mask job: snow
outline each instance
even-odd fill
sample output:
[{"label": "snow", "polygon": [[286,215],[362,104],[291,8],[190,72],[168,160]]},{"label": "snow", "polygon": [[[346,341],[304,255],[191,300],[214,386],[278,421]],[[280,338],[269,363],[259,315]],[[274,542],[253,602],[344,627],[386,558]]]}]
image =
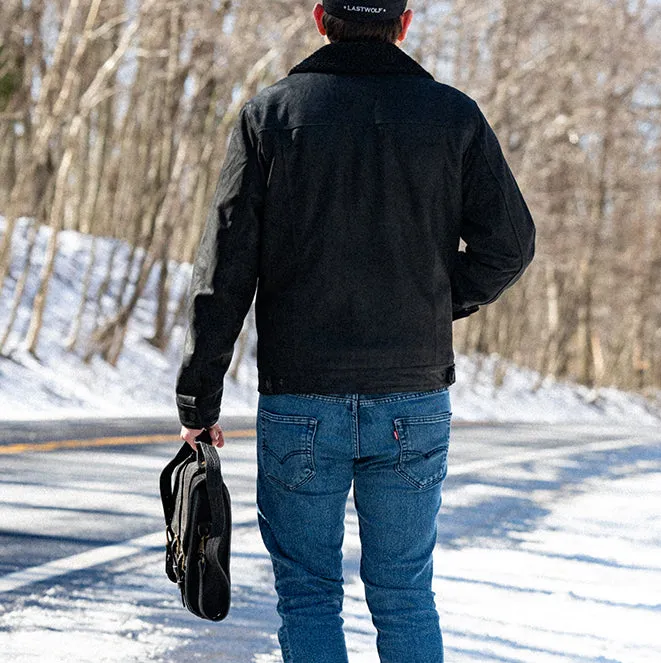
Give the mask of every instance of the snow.
[{"label": "snow", "polygon": [[[0,420],[106,417],[175,416],[174,387],[185,331],[182,324],[176,325],[169,347],[163,353],[144,340],[151,335],[156,302],[157,270],[153,270],[148,286],[128,329],[125,348],[115,368],[95,356],[88,365],[81,360],[84,344],[76,354],[64,351],[63,340],[67,335],[71,319],[78,307],[80,287],[91,237],[71,231],[61,232],[54,276],[49,292],[37,359],[20,348],[29,322],[29,304],[33,300],[49,229],[40,228],[31,273],[15,327],[9,341],[11,360],[0,358]],[[644,397],[610,388],[590,389],[580,385],[556,382],[549,378],[542,379],[538,390],[539,374],[504,361],[506,372],[501,386],[496,387],[494,377],[498,356],[470,357],[458,355],[456,359],[457,382],[451,387],[454,420],[476,421],[599,422],[634,420],[640,423],[659,423],[661,407]],[[257,406],[257,371],[254,353],[249,353],[238,369],[238,380],[226,375],[222,413],[253,415]],[[24,265],[28,221],[21,219],[16,230],[11,285],[5,288],[0,297],[0,329],[4,329],[13,296],[14,284]],[[103,301],[104,311],[111,313],[113,298],[123,277],[129,253],[128,244],[119,243],[110,291]],[[100,237],[97,241],[97,262],[89,295],[92,302],[103,278],[114,241]],[[173,299],[188,288],[192,265],[174,263],[170,264]],[[91,305],[87,312],[81,337],[86,340],[92,324]],[[255,332],[252,327],[250,341],[254,348]]]},{"label": "snow", "polygon": [[[40,228],[30,276],[9,345],[11,359],[0,358],[0,420],[106,417],[176,416],[174,385],[182,350],[185,330],[181,324],[175,327],[171,342],[163,353],[146,340],[153,332],[158,271],[154,269],[128,329],[123,352],[115,368],[95,355],[87,365],[82,359],[86,340],[92,327],[93,302],[103,279],[115,240],[97,238],[97,261],[89,294],[89,304],[76,354],[64,350],[63,341],[68,333],[71,320],[78,308],[82,277],[86,268],[87,252],[92,238],[73,231],[63,231],[59,237],[59,251],[51,284],[36,359],[21,347],[29,324],[30,306],[35,294],[39,271],[49,233],[49,228]],[[248,364],[240,369],[237,383],[229,379],[223,407],[234,414],[251,414],[256,403],[256,369],[251,372]],[[25,258],[25,238],[28,228],[28,220],[20,220],[15,235],[11,288],[4,287],[0,301],[0,322],[4,328],[12,302],[15,280],[22,270]],[[129,256],[129,245],[119,242],[109,293],[102,300],[104,313],[112,315],[115,296],[123,278]],[[175,298],[188,288],[192,265],[170,263],[172,296],[170,315],[174,314]]]},{"label": "snow", "polygon": [[449,583],[437,578],[437,586],[443,595],[443,605],[450,606],[444,617],[453,635],[453,649],[470,651],[485,632],[490,634],[480,656],[456,658],[462,661],[482,660],[551,661],[620,661],[624,663],[642,663],[658,661],[661,654],[658,626],[661,608],[658,591],[661,584],[661,567],[658,554],[661,532],[658,525],[658,500],[661,496],[661,474],[625,477],[610,484],[601,479],[583,482],[580,496],[555,496],[561,500],[533,531],[517,537],[520,541],[516,549],[477,547],[455,551],[438,551],[437,563],[453,570]]}]

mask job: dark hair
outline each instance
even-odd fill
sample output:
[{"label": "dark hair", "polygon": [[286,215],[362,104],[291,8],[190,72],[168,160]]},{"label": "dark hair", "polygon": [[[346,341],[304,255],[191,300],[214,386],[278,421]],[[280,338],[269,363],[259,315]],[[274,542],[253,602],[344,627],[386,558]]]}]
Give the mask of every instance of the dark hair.
[{"label": "dark hair", "polygon": [[322,16],[322,22],[327,34],[328,39],[332,42],[345,41],[374,41],[394,43],[401,33],[401,17],[380,21],[360,22],[344,20],[324,12]]}]

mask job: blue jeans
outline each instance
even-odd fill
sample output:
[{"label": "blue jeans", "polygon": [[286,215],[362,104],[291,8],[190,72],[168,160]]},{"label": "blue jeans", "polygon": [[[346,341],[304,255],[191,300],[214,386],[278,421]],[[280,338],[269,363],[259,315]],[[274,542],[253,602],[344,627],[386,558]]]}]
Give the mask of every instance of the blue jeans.
[{"label": "blue jeans", "polygon": [[448,388],[427,391],[380,394],[280,394],[259,396],[257,425],[258,467],[257,489],[258,523],[273,565],[281,626],[277,634],[285,663],[348,663],[341,612],[343,601],[342,549],[346,501],[352,483],[361,544],[360,574],[377,636],[377,650],[382,663],[443,663],[442,634],[432,592],[432,555],[436,540],[436,519],[441,503],[441,486],[446,475],[451,413]]}]

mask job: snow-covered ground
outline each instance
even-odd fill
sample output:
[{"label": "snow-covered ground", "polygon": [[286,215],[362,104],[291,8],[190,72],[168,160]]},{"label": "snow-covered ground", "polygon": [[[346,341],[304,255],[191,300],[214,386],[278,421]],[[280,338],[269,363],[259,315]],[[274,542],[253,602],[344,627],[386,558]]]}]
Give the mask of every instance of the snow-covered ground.
[{"label": "snow-covered ground", "polygon": [[[33,299],[49,229],[41,228],[31,275],[8,348],[13,349],[12,360],[0,359],[0,420],[111,416],[176,416],[174,404],[174,385],[185,331],[182,325],[176,327],[169,347],[163,354],[145,340],[153,331],[157,274],[155,270],[128,330],[125,349],[116,367],[111,367],[97,356],[87,365],[80,358],[91,325],[92,307],[88,308],[77,354],[65,352],[62,343],[78,305],[82,275],[85,271],[87,251],[91,238],[71,231],[60,233],[60,248],[48,297],[43,328],[38,349],[38,360],[20,349],[29,321],[29,304]],[[538,374],[509,364],[502,385],[494,387],[494,371],[498,358],[457,356],[457,382],[451,388],[454,420],[536,421],[551,422],[587,422],[635,420],[641,423],[658,423],[661,419],[661,407],[641,397],[612,389],[593,390],[580,386],[546,380],[535,390]],[[226,377],[222,412],[230,414],[253,414],[257,404],[257,374],[254,356],[249,355],[239,368],[237,381]],[[112,241],[100,238],[97,249],[97,262],[89,297],[94,300],[110,257]],[[116,267],[109,294],[104,301],[104,310],[112,311],[111,300],[123,276],[129,249],[122,243],[115,258]],[[12,273],[15,279],[24,265],[27,222],[22,222],[17,228]],[[187,289],[192,266],[171,263],[172,291],[175,296]],[[0,331],[4,328],[13,295],[13,286],[0,293]]]}]

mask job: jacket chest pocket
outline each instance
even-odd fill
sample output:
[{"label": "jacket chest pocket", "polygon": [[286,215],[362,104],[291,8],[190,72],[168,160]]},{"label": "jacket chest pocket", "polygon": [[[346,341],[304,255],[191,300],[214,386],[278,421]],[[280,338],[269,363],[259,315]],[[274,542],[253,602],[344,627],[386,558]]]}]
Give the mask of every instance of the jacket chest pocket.
[{"label": "jacket chest pocket", "polygon": [[451,414],[446,412],[436,414],[407,416],[394,419],[394,425],[400,447],[399,459],[395,469],[397,473],[418,489],[429,488],[443,481],[447,473],[447,459],[449,447]]},{"label": "jacket chest pocket", "polygon": [[313,452],[313,443],[318,422],[316,418],[302,415],[286,415],[274,413],[261,409],[258,416],[259,422],[259,435],[258,446],[262,468],[266,476],[273,482],[289,490],[293,490],[313,479],[316,473]]}]

